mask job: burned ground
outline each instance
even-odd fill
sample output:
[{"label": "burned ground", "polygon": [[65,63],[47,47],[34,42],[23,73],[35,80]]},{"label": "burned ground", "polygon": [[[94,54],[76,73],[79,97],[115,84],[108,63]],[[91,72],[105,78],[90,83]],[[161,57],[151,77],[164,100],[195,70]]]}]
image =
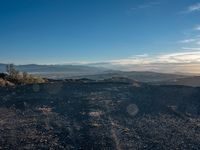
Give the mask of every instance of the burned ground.
[{"label": "burned ground", "polygon": [[27,85],[11,87],[0,87],[0,149],[35,149],[39,150],[56,149],[125,149],[200,149],[200,89],[183,86],[166,86],[150,85],[135,83],[101,82],[92,82],[84,83],[76,82],[70,83],[63,81],[41,84]]}]

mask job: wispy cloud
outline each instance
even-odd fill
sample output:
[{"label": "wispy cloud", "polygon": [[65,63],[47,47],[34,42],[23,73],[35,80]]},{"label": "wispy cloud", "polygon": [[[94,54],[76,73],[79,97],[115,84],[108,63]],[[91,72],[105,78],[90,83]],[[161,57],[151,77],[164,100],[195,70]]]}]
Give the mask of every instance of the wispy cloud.
[{"label": "wispy cloud", "polygon": [[200,11],[200,3],[195,3],[197,4],[194,4],[188,7],[187,11],[189,12],[193,12]]},{"label": "wispy cloud", "polygon": [[146,54],[141,54],[132,56],[131,58],[145,58],[149,56],[149,55],[145,53]]},{"label": "wispy cloud", "polygon": [[125,59],[114,60],[110,61],[111,63],[116,64],[124,65],[129,64],[142,64],[159,63],[193,63],[200,62],[200,51],[188,51],[184,52],[180,52],[167,54],[156,55],[144,57],[138,57],[137,55],[133,57]]},{"label": "wispy cloud", "polygon": [[200,51],[191,51],[189,52],[183,52],[173,53],[165,55],[162,55],[158,57],[158,62],[161,61],[159,62],[170,63],[196,63],[198,62],[199,64],[200,60]]},{"label": "wispy cloud", "polygon": [[187,39],[179,41],[179,43],[185,44],[189,44],[198,45],[200,44],[200,38],[193,38],[191,39]]},{"label": "wispy cloud", "polygon": [[182,50],[195,51],[200,51],[200,47],[182,47]]},{"label": "wispy cloud", "polygon": [[194,38],[190,39],[187,39],[179,41],[179,43],[191,43],[197,41],[197,39],[192,39]]},{"label": "wispy cloud", "polygon": [[150,2],[143,4],[132,7],[131,10],[143,9],[152,7],[153,6],[161,4],[159,3],[161,2],[153,1],[151,2]]},{"label": "wispy cloud", "polygon": [[145,54],[139,55],[135,55],[131,57],[122,59],[112,60],[111,60],[104,62],[93,64],[93,65],[111,68],[112,69],[116,69],[128,71],[148,71],[167,72],[171,73],[174,72],[180,72],[195,73],[199,73],[200,75],[200,49],[199,47],[199,51],[193,50],[195,51],[189,51],[170,53],[166,54],[150,55]]},{"label": "wispy cloud", "polygon": [[200,2],[198,3],[196,3],[189,6],[184,10],[179,12],[179,14],[185,14],[189,13],[196,12],[200,11]]},{"label": "wispy cloud", "polygon": [[187,39],[184,39],[177,42],[185,45],[184,46],[186,45],[193,46],[195,46],[193,47],[200,45],[200,35],[198,31],[200,31],[200,25],[198,25],[194,27],[187,32],[191,33],[187,35]]}]

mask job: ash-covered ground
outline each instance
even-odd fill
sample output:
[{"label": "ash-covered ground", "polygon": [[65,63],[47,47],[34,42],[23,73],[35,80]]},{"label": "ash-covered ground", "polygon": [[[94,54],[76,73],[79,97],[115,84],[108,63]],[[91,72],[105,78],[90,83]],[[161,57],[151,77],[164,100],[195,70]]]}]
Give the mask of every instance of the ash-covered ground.
[{"label": "ash-covered ground", "polygon": [[149,149],[157,150],[166,149],[196,150],[200,149],[200,88],[196,88],[183,86],[171,86],[151,85],[136,83],[110,82],[90,82],[86,83],[74,82],[58,81],[53,83],[49,83],[8,87],[0,87],[0,149],[5,150],[62,150],[72,149],[77,150],[81,149],[90,150],[109,150],[114,149],[121,150]]}]

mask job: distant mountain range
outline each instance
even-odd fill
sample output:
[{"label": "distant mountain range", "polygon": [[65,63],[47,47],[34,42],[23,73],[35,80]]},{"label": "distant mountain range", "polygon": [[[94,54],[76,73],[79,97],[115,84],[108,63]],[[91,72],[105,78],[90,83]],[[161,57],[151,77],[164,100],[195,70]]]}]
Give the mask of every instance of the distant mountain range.
[{"label": "distant mountain range", "polygon": [[155,84],[164,85],[182,85],[187,86],[200,87],[200,76],[192,76],[188,77],[180,78],[169,80],[158,82]]},{"label": "distant mountain range", "polygon": [[[64,78],[86,78],[96,80],[100,80],[107,79],[113,77],[122,77],[140,81],[145,82],[151,82],[160,81],[171,80],[179,78],[185,77],[184,75],[170,74],[159,73],[151,72],[145,72],[132,71],[128,72],[124,71],[111,70],[101,67],[97,67],[82,65],[43,65],[30,64],[26,65],[17,65],[15,66],[17,70],[24,72],[29,72],[27,73],[39,75],[44,77],[61,79]],[[0,64],[0,72],[5,72],[6,70],[6,64]]]},{"label": "distant mountain range", "polygon": [[[181,74],[182,73],[177,74],[161,73],[146,71],[125,71],[111,70],[101,67],[96,67],[84,65],[43,65],[29,64],[27,65],[17,65],[15,66],[17,70],[24,72],[24,71],[29,73],[32,74],[38,75],[46,78],[57,79],[78,79],[85,78],[93,80],[103,80],[111,78],[121,78],[119,77],[126,78],[132,80],[141,82],[145,82],[153,84],[177,85],[196,86],[200,86],[200,76],[196,76]],[[0,72],[5,72],[6,70],[6,64],[0,64]]]},{"label": "distant mountain range", "polygon": [[[64,78],[73,76],[84,75],[89,75],[98,74],[102,73],[108,69],[97,67],[99,68],[95,67],[82,65],[43,65],[30,64],[26,65],[17,65],[15,66],[17,70],[24,72],[29,72],[27,73],[39,75],[44,77],[55,78]],[[0,64],[0,72],[5,72],[6,70],[6,64]]]},{"label": "distant mountain range", "polygon": [[78,76],[73,78],[86,78],[94,80],[102,80],[107,79],[113,77],[121,77],[130,79],[139,81],[140,82],[157,82],[164,81],[173,80],[181,78],[184,78],[188,76],[175,74],[160,73],[145,71],[131,71],[127,72],[123,71],[111,71],[103,74],[90,75],[84,76]]}]

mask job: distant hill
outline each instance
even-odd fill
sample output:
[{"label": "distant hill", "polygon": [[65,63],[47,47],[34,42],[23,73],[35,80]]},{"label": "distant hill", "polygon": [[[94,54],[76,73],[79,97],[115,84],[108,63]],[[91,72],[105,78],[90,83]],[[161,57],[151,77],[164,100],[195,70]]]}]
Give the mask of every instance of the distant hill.
[{"label": "distant hill", "polygon": [[143,71],[145,72],[132,71],[128,72],[120,71],[112,71],[102,74],[93,75],[83,76],[78,76],[73,78],[80,78],[82,77],[94,80],[102,80],[107,79],[113,77],[121,77],[128,78],[132,80],[136,80],[142,82],[157,82],[164,81],[173,80],[181,78],[188,77],[184,75],[171,74],[161,73],[151,72]]},{"label": "distant hill", "polygon": [[0,62],[0,72],[5,72],[6,64],[1,64]]},{"label": "distant hill", "polygon": [[188,86],[199,87],[200,85],[200,76],[191,76],[193,77],[177,78],[179,79],[170,80],[162,82],[158,82],[157,84],[166,85],[183,85]]},{"label": "distant hill", "polygon": [[[117,71],[115,72],[110,72],[102,74],[92,75],[84,76],[84,78],[86,78],[94,80],[103,80],[113,78],[126,78],[131,80],[135,80],[140,82],[144,82],[152,84],[165,85],[180,85],[196,87],[200,87],[200,76],[195,76],[189,75],[183,74],[185,75],[175,74],[158,73],[154,72],[138,72],[134,71],[128,72]],[[78,77],[74,77],[76,78],[80,78],[80,76]]]},{"label": "distant hill", "polygon": [[[195,77],[190,75],[182,74],[177,74],[161,73],[146,71],[124,71],[110,70],[105,68],[88,66],[84,65],[43,65],[29,64],[27,65],[15,65],[16,69],[22,72],[27,72],[30,74],[38,75],[42,77],[53,79],[82,79],[82,78],[94,80],[104,80],[114,78],[114,79],[119,78],[124,78],[140,82],[146,82],[154,84],[175,85],[200,86],[200,77]],[[5,72],[6,64],[0,64],[0,72]]]},{"label": "distant hill", "polygon": [[[89,75],[102,73],[108,69],[102,68],[94,67],[82,65],[43,65],[29,64],[27,65],[17,65],[15,66],[17,70],[24,72],[24,71],[29,73],[32,74],[36,74],[40,75],[44,77],[53,78],[64,78],[73,76],[84,75]],[[5,72],[6,64],[0,64],[0,72]]]}]

